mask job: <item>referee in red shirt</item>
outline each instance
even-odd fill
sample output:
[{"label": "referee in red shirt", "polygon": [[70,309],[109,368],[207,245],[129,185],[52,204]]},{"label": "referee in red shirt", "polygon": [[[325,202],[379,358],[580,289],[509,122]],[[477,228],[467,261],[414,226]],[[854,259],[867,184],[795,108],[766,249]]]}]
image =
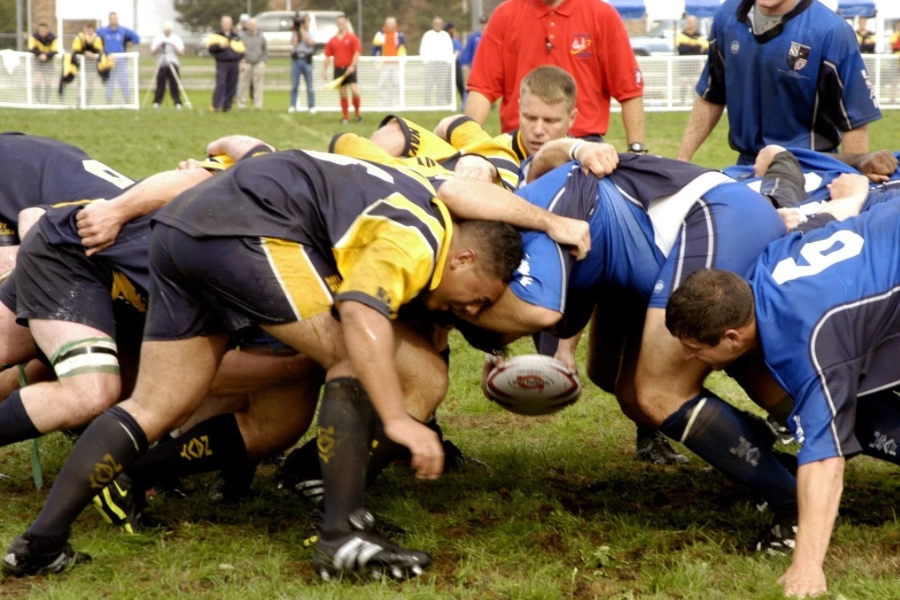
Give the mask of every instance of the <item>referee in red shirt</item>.
[{"label": "referee in red shirt", "polygon": [[342,124],[348,123],[348,87],[352,95],[356,121],[361,121],[360,110],[360,99],[357,82],[357,64],[362,49],[359,38],[353,33],[348,31],[347,17],[341,14],[336,20],[338,33],[327,42],[324,52],[324,65],[323,78],[328,80],[328,69],[330,58],[334,57],[334,79],[346,74],[340,88],[341,105],[343,117]]},{"label": "referee in red shirt", "polygon": [[575,137],[601,138],[608,132],[610,97],[620,101],[629,152],[647,152],[644,142],[643,78],[634,55],[622,20],[612,5],[596,0],[505,0],[493,13],[477,50],[468,83],[468,97],[464,112],[483,126],[493,102],[502,97],[500,112],[502,132],[510,132],[518,127],[520,81],[537,66],[557,65],[573,76],[577,85],[577,116],[569,134]]}]

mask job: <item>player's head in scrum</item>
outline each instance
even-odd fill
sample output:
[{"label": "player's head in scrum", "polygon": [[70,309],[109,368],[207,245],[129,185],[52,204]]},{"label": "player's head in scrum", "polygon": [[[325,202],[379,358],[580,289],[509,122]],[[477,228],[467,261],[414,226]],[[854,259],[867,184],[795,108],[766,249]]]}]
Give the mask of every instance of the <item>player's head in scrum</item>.
[{"label": "player's head in scrum", "polygon": [[554,66],[542,66],[533,70],[524,77],[520,85],[520,111],[519,128],[523,147],[529,156],[534,155],[546,142],[567,137],[570,126],[574,123],[577,113],[575,106],[576,98],[576,82],[564,69]]},{"label": "player's head in scrum", "polygon": [[748,283],[740,276],[729,271],[708,269],[694,272],[671,294],[666,309],[666,327],[682,344],[686,359],[695,358],[717,370],[723,369],[756,346],[756,325],[753,293]]}]

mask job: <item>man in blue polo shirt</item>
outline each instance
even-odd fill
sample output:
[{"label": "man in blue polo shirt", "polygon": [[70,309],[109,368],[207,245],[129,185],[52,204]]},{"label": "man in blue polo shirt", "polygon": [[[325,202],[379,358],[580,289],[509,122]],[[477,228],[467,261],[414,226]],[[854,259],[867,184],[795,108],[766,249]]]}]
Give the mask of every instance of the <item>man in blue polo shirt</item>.
[{"label": "man in blue polo shirt", "polygon": [[[108,25],[99,29],[96,33],[103,39],[104,49],[107,54],[125,53],[130,45],[136,45],[140,43],[140,38],[135,31],[119,25],[117,13],[110,11]],[[120,89],[125,103],[131,103],[131,88],[129,78],[130,73],[125,57],[120,57],[112,68],[110,79],[107,84],[106,91],[107,103],[111,103],[116,87]]]},{"label": "man in blue polo shirt", "polygon": [[709,39],[708,60],[696,88],[698,94],[678,154],[680,160],[689,160],[714,128],[727,105],[730,130],[729,141],[732,148],[740,152],[738,164],[753,164],[756,154],[767,144],[832,152],[841,144],[844,153],[865,153],[869,146],[867,124],[881,117],[872,83],[869,79],[852,28],[830,9],[815,0],[727,0],[716,15]]}]

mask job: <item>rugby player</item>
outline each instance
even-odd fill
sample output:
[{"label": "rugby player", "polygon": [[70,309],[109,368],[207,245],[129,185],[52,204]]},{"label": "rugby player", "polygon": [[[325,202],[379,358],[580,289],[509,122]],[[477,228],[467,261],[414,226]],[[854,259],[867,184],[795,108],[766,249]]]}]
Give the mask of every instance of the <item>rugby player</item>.
[{"label": "rugby player", "polygon": [[[14,540],[3,562],[8,573],[25,574],[61,571],[77,558],[67,542],[72,522],[95,494],[165,432],[185,419],[197,406],[209,386],[225,348],[226,332],[252,323],[316,361],[329,371],[318,422],[325,495],[325,513],[314,561],[323,578],[344,571],[371,570],[397,577],[418,574],[431,560],[426,554],[402,548],[371,532],[373,519],[364,509],[365,468],[377,412],[387,438],[410,448],[417,477],[436,478],[442,469],[442,450],[435,434],[407,412],[398,366],[397,344],[436,354],[422,337],[397,331],[390,323],[402,306],[418,298],[424,307],[474,316],[499,298],[521,257],[521,239],[509,225],[485,221],[453,222],[428,182],[416,174],[322,153],[288,151],[244,158],[233,168],[185,192],[153,216],[150,299],[139,374],[132,398],[100,415],[83,434],[56,481],[41,514],[25,534]],[[578,242],[586,251],[585,226],[551,217],[523,203],[518,208],[502,207],[513,225],[557,230],[566,242]],[[340,323],[330,313],[336,308]]]},{"label": "rugby player", "polygon": [[900,437],[900,414],[894,389],[900,380],[897,358],[900,323],[900,255],[900,204],[895,200],[878,205],[856,217],[807,233],[798,232],[769,244],[746,281],[734,273],[702,269],[684,280],[668,301],[665,324],[681,344],[684,356],[718,370],[745,355],[760,354],[770,372],[795,400],[788,423],[800,444],[798,478],[799,519],[792,564],[779,580],[787,596],[806,597],[826,592],[823,564],[840,501],[845,460],[861,452],[899,465],[894,441]]},{"label": "rugby player", "polygon": [[[796,515],[795,479],[766,447],[772,445],[771,431],[757,418],[735,409],[701,386],[707,372],[705,365],[684,360],[679,345],[658,322],[669,294],[691,271],[713,265],[746,274],[768,242],[783,236],[787,230],[770,201],[723,174],[684,163],[650,156],[620,155],[617,169],[599,181],[585,174],[576,162],[549,172],[519,191],[519,195],[539,206],[551,206],[555,213],[589,218],[593,242],[588,258],[572,266],[552,242],[538,234],[524,233],[526,260],[501,300],[474,320],[477,324],[496,330],[527,334],[539,328],[557,325],[563,338],[580,330],[590,316],[597,296],[626,293],[632,305],[614,317],[626,322],[630,338],[624,352],[619,347],[613,360],[606,359],[616,372],[612,377],[623,412],[634,420],[662,429],[729,476],[751,487],[775,511],[776,522]],[[737,376],[749,394],[766,408],[775,408],[786,396],[771,379],[758,379],[750,368]],[[696,394],[707,399],[704,412],[687,436],[675,430],[697,402],[686,390],[696,385]],[[540,151],[557,152],[556,146],[568,146],[568,152],[578,157],[597,150],[580,146],[583,142],[557,140]],[[648,377],[672,399],[671,404],[654,405],[647,397]],[[441,194],[467,194],[472,202],[478,202],[474,185],[465,190],[449,181],[441,189]],[[538,156],[531,170],[541,173],[543,157]],[[591,353],[605,348],[592,340]]]}]

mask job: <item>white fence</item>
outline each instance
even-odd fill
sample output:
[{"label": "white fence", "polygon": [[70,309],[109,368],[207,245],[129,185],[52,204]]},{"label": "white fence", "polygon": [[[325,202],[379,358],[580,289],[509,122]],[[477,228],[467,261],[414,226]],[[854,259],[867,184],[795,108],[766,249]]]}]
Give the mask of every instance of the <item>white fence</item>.
[{"label": "white fence", "polygon": [[74,108],[104,109],[139,108],[138,53],[111,54],[114,62],[107,81],[103,81],[96,69],[96,61],[88,59],[83,68],[79,68],[74,80],[60,87],[63,65],[62,57],[58,55],[52,60],[42,64],[32,53],[9,51],[0,51],[0,107],[53,109]]},{"label": "white fence", "polygon": [[[695,96],[694,89],[698,81],[706,60],[705,56],[663,56],[661,57],[639,57],[638,61],[645,81],[644,98],[645,110],[662,112],[669,111],[687,111],[691,109]],[[863,55],[864,60],[873,88],[877,91],[879,104],[882,109],[900,109],[900,58],[896,55]],[[613,110],[620,110],[619,104],[613,102]]]}]

